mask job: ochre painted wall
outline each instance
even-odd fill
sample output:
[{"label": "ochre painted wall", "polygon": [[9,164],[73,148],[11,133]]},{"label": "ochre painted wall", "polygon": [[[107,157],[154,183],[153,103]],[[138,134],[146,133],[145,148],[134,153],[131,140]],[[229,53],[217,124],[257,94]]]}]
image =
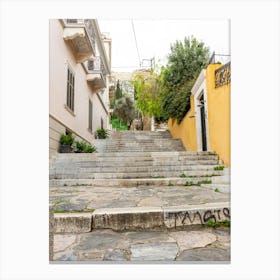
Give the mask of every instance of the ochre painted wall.
[{"label": "ochre painted wall", "polygon": [[207,93],[208,115],[209,136],[210,140],[210,150],[214,151],[218,154],[220,159],[223,160],[225,166],[230,167],[230,84],[219,87],[215,89],[215,70],[221,66],[215,65],[209,65],[206,70],[206,85]]},{"label": "ochre painted wall", "polygon": [[[206,70],[206,87],[208,111],[208,121],[210,144],[209,150],[216,152],[221,160],[223,160],[225,166],[230,168],[230,84],[219,87],[215,89],[215,70],[222,66],[221,65],[215,64],[210,64]],[[191,94],[191,108],[182,121],[179,126],[175,119],[169,119],[168,124],[168,128],[173,138],[180,138],[182,141],[186,150],[191,151],[197,151],[196,122],[196,118],[190,118],[190,116],[194,116],[194,96]]]},{"label": "ochre painted wall", "polygon": [[171,117],[168,121],[168,128],[173,138],[178,139],[179,137],[182,141],[184,146],[187,151],[195,151],[197,150],[196,129],[195,117],[190,118],[190,116],[194,116],[194,102],[193,95],[191,95],[191,107],[190,109],[180,124],[178,126],[176,119],[171,119]]}]

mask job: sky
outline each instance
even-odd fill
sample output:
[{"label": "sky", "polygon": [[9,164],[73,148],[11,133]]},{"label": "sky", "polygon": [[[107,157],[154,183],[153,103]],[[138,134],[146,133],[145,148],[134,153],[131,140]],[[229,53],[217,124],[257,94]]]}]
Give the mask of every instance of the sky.
[{"label": "sky", "polygon": [[[230,54],[230,35],[229,22],[227,19],[213,20],[194,19],[154,20],[134,19],[112,20],[98,19],[98,21],[101,32],[109,32],[112,40],[112,71],[117,72],[129,72],[139,68],[140,62],[144,59],[151,59],[155,56],[156,64],[163,65],[167,62],[167,56],[170,52],[170,46],[176,42],[176,40],[182,41],[184,37],[193,36],[204,43],[210,48],[211,54],[214,50],[216,54]],[[133,27],[134,26],[135,35],[134,36]],[[138,57],[137,46],[139,53]]]}]

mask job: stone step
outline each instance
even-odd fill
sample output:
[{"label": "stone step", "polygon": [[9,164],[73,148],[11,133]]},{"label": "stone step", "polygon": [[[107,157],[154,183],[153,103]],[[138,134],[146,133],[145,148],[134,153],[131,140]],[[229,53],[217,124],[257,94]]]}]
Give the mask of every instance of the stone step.
[{"label": "stone step", "polygon": [[183,166],[193,168],[196,166],[214,166],[212,167],[218,166],[219,160],[207,160],[185,161],[155,161],[151,160],[141,161],[119,161],[102,161],[104,162],[96,161],[84,161],[66,162],[64,161],[56,162],[55,168],[50,167],[50,171],[56,169],[56,170],[69,168],[78,168],[76,169],[83,168],[108,168],[133,167],[137,168],[138,167],[157,168],[161,167],[166,168],[171,167],[169,168],[174,168],[177,166],[181,167]]},{"label": "stone step", "polygon": [[138,138],[132,137],[134,138],[118,138],[112,139],[114,138],[100,139],[95,140],[101,143],[112,143],[127,144],[127,143],[131,144],[135,144],[146,143],[146,144],[153,143],[182,143],[181,139],[163,138],[157,137],[159,138],[152,138],[148,137],[144,138]]},{"label": "stone step", "polygon": [[168,142],[154,141],[152,142],[150,141],[146,143],[144,142],[136,142],[132,141],[134,142],[126,142],[122,143],[118,142],[105,142],[103,145],[106,147],[131,147],[129,148],[138,147],[147,147],[145,148],[152,147],[183,147],[181,143],[177,142],[176,143],[172,142]]},{"label": "stone step", "polygon": [[229,185],[231,181],[230,176],[230,169],[228,168],[224,168],[223,173],[223,175],[218,177],[213,178],[212,182],[215,184],[225,184]]},{"label": "stone step", "polygon": [[210,220],[217,222],[222,222],[226,220],[230,220],[230,206],[228,202],[223,202],[219,203],[212,203],[200,205],[187,205],[163,207],[141,207],[119,208],[101,208],[96,210],[92,213],[54,213],[54,233],[76,233],[89,232],[98,229],[112,229],[116,231],[153,229],[158,228],[177,229],[181,229],[196,225],[205,225]]},{"label": "stone step", "polygon": [[110,139],[106,140],[103,140],[103,142],[97,142],[107,146],[111,145],[122,146],[131,146],[129,147],[138,146],[150,146],[154,145],[163,146],[182,146],[182,144],[181,140],[163,139],[147,139],[139,140],[135,139],[127,140],[128,139],[122,140],[115,140]]},{"label": "stone step", "polygon": [[100,152],[94,153],[59,153],[56,155],[56,159],[68,159],[66,160],[75,159],[89,159],[91,160],[95,158],[100,158],[102,159],[106,157],[115,158],[119,157],[120,158],[124,158],[128,157],[133,158],[160,158],[171,158],[177,159],[175,158],[182,159],[180,158],[199,159],[204,159],[217,158],[217,154],[210,152],[201,152],[171,151],[173,152],[167,151],[169,152],[122,152],[102,153],[98,153]]},{"label": "stone step", "polygon": [[71,165],[73,166],[65,165],[60,166],[58,164],[55,169],[51,169],[49,173],[58,172],[56,173],[65,172],[74,174],[87,173],[131,173],[138,172],[142,173],[143,172],[150,173],[155,172],[172,171],[180,173],[179,176],[182,172],[193,171],[203,171],[201,170],[214,171],[215,165],[202,165],[198,164],[194,165],[171,165],[168,163],[164,165],[148,166],[137,166],[133,165],[129,166],[117,166],[119,165],[111,166],[87,166]]},{"label": "stone step", "polygon": [[157,144],[136,144],[138,145],[132,144],[134,145],[125,144],[119,145],[121,144],[105,144],[103,145],[103,149],[105,149],[110,150],[110,149],[118,151],[120,149],[131,149],[131,151],[139,149],[140,151],[145,150],[149,150],[153,151],[154,148],[155,152],[157,149],[162,149],[163,153],[165,150],[163,149],[168,149],[173,148],[175,152],[178,149],[183,149],[183,150],[179,150],[184,152],[184,148],[181,144],[166,144],[164,145],[160,143]]},{"label": "stone step", "polygon": [[230,193],[231,191],[230,185],[229,183],[227,184],[202,184],[199,186],[214,190],[218,192],[225,193]]},{"label": "stone step", "polygon": [[59,174],[57,170],[54,174],[50,174],[50,179],[65,179],[69,178],[84,179],[122,179],[145,178],[151,178],[160,177],[164,178],[169,177],[179,177],[182,172],[187,176],[202,176],[209,175],[207,176],[219,175],[223,175],[222,171],[208,170],[183,170],[178,172],[174,171],[141,172],[135,172],[127,173],[129,172],[117,173],[110,173],[112,172],[106,173],[107,172],[93,173],[80,172],[74,173],[67,169]]},{"label": "stone step", "polygon": [[109,179],[111,180],[103,179],[52,179],[49,181],[50,187],[69,186],[96,186],[125,187],[150,186],[169,186],[184,185],[188,182],[192,182],[194,184],[207,180],[212,182],[214,178],[218,177],[220,176],[204,177],[199,176],[197,177],[192,177],[182,178],[178,177],[162,178],[144,178],[122,179]]},{"label": "stone step", "polygon": [[119,148],[105,149],[107,148],[102,149],[102,152],[106,153],[123,152],[132,152],[130,153],[137,152],[154,152],[159,151],[157,152],[164,151],[170,151],[170,152],[175,150],[178,151],[184,151],[184,149],[179,148],[173,149],[175,148],[147,148],[143,147],[141,148]]}]

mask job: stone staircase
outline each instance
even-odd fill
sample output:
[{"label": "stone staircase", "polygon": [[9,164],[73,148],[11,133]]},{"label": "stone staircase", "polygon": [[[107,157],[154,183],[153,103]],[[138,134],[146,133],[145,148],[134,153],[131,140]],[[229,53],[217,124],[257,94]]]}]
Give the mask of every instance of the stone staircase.
[{"label": "stone staircase", "polygon": [[[50,189],[66,186],[111,187],[134,187],[149,186],[154,187],[187,186],[196,185],[214,190],[219,189],[220,192],[227,192],[229,188],[229,173],[226,169],[222,170],[215,170],[215,167],[223,164],[214,152],[195,152],[185,151],[181,141],[172,139],[168,131],[149,132],[145,131],[114,132],[109,139],[95,141],[94,144],[97,148],[97,153],[87,154],[58,154],[50,163]],[[183,219],[180,226],[205,223],[205,213],[213,213],[218,210],[217,220],[227,219],[229,215],[229,203],[212,204],[189,206],[187,201],[185,206],[179,205],[179,208],[144,207],[120,208],[103,208],[97,209],[92,213],[66,213],[56,214],[56,232],[79,232],[90,231],[96,228],[111,228],[115,230],[138,229],[158,227],[165,227],[172,228],[178,226],[180,215],[195,215],[189,219],[191,223],[186,223],[188,219]]]},{"label": "stone staircase", "polygon": [[105,140],[95,140],[94,144],[97,148],[99,152],[109,153],[114,152],[155,152],[178,151],[185,151],[185,150],[180,139],[172,139],[168,131],[153,132],[149,131],[119,131],[112,134],[110,138]]}]

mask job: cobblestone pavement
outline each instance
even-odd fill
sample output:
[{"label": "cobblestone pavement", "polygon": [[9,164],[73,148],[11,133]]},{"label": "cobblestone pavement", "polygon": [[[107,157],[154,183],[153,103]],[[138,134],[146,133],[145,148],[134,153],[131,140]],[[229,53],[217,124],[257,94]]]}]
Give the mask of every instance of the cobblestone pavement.
[{"label": "cobblestone pavement", "polygon": [[202,227],[200,228],[177,231],[168,230],[160,231],[115,232],[109,229],[103,230],[96,230],[92,232],[80,234],[55,234],[54,239],[54,261],[58,261],[63,263],[69,261],[77,261],[98,262],[103,261],[125,262],[129,261],[133,262],[174,262],[172,261],[197,262],[230,262],[230,232],[229,228],[223,227],[218,228]]},{"label": "cobblestone pavement", "polygon": [[119,208],[143,206],[153,207],[191,205],[195,205],[216,202],[225,202],[230,201],[230,194],[218,192],[204,187],[194,186],[148,186],[126,187],[107,187],[85,186],[80,185],[76,186],[72,186],[50,187],[50,201],[54,206],[54,210],[75,211],[80,211],[88,209],[109,208]]}]

